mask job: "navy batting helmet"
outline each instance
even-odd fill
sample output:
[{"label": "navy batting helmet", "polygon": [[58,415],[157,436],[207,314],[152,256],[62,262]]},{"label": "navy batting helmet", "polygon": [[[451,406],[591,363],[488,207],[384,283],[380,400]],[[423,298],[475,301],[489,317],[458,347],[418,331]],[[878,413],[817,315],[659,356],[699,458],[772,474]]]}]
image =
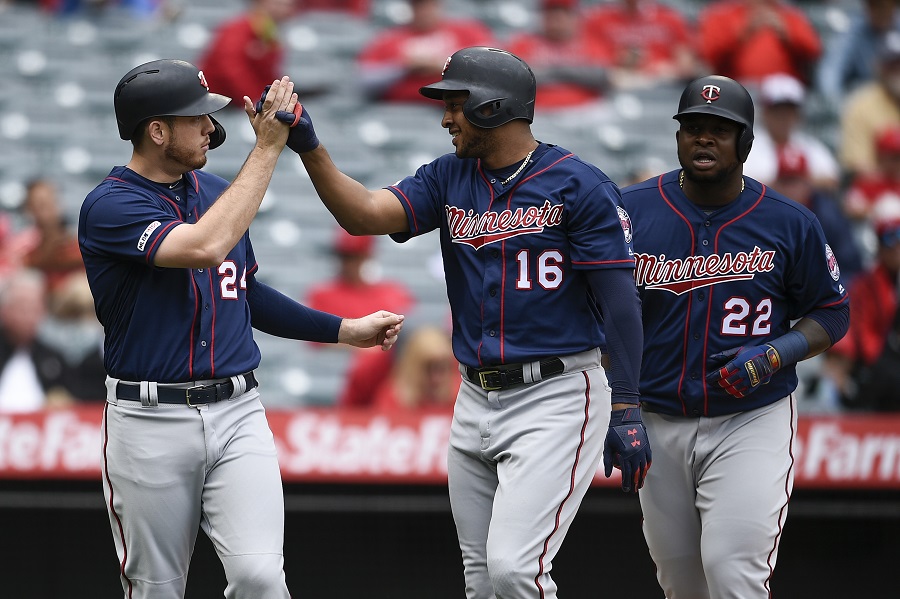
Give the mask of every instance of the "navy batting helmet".
[{"label": "navy batting helmet", "polygon": [[728,77],[712,75],[699,78],[688,84],[681,95],[677,114],[672,117],[678,120],[684,115],[697,113],[717,115],[740,124],[742,128],[737,141],[737,154],[740,161],[745,162],[749,154],[753,140],[754,108],[751,95],[740,83]]},{"label": "navy batting helmet", "polygon": [[[223,95],[212,93],[202,72],[192,64],[183,60],[164,59],[149,62],[134,68],[122,77],[115,89],[114,104],[119,134],[123,140],[131,139],[138,125],[148,118],[166,116],[191,116],[208,115],[223,108],[230,103],[231,99]],[[210,134],[210,149],[217,147],[225,141],[225,129],[210,116],[216,130]]]},{"label": "navy batting helmet", "polygon": [[445,91],[469,91],[469,96],[463,105],[463,113],[470,122],[482,128],[494,128],[516,119],[526,119],[530,124],[533,120],[536,89],[535,76],[528,65],[520,58],[504,50],[487,47],[470,47],[459,50],[448,58],[443,69],[441,81],[420,88],[420,93],[429,98],[441,100]]}]

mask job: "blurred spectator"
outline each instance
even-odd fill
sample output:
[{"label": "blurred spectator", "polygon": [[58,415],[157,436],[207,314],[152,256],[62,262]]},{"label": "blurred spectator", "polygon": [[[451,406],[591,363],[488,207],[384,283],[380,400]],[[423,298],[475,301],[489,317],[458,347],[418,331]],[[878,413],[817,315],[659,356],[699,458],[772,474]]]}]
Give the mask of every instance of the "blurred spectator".
[{"label": "blurred spectator", "polygon": [[848,281],[862,269],[861,253],[854,235],[852,224],[843,211],[838,201],[828,192],[818,187],[813,179],[805,153],[792,146],[785,146],[778,149],[777,172],[771,184],[775,190],[805,206],[815,214],[821,224],[825,237],[837,260],[844,281]]},{"label": "blurred spectator", "polygon": [[541,26],[539,31],[534,33],[522,33],[512,36],[504,48],[526,61],[534,72],[537,81],[536,108],[540,110],[549,110],[579,106],[599,99],[609,84],[605,68],[612,62],[612,52],[587,33],[582,26],[582,17],[578,0],[541,0]]},{"label": "blurred spectator", "polygon": [[[344,317],[354,318],[369,314],[377,310],[387,309],[397,313],[407,313],[415,306],[415,298],[405,285],[398,282],[373,280],[367,273],[367,265],[371,260],[376,239],[370,236],[353,236],[337,226],[331,251],[337,260],[337,271],[331,279],[312,287],[303,303],[311,308],[337,314]],[[355,354],[348,369],[348,382],[343,391],[344,396],[336,401],[340,405],[358,405],[370,402],[374,390],[388,374],[393,352],[382,352],[380,347],[363,349],[351,349]],[[331,345],[313,344],[312,347],[334,349]]]},{"label": "blurred spectator", "polygon": [[619,89],[688,81],[700,76],[702,70],[694,47],[695,41],[692,26],[679,11],[655,0],[615,0],[601,4],[597,4],[585,10],[583,24],[585,31],[599,42],[608,47],[613,54],[613,68],[611,79],[614,86]]},{"label": "blurred spectator", "polygon": [[768,74],[787,73],[804,82],[811,81],[812,71],[822,51],[819,35],[802,10],[781,0],[716,0],[703,9],[698,18],[701,55],[713,72],[736,79],[747,85],[756,86]]},{"label": "blurred spectator", "polygon": [[438,326],[421,326],[405,335],[398,343],[398,351],[390,367],[389,375],[377,389],[372,389],[372,407],[383,410],[437,410],[448,411],[452,409],[461,383],[459,364],[453,356],[450,336],[447,331]]},{"label": "blurred spectator", "polygon": [[22,204],[22,212],[31,220],[33,243],[23,257],[22,262],[24,266],[42,271],[46,280],[47,292],[52,303],[57,292],[70,276],[84,276],[84,266],[76,235],[69,225],[61,206],[56,186],[50,180],[38,178],[29,182],[26,188],[26,194]]},{"label": "blurred spectator", "polygon": [[775,179],[779,165],[779,158],[785,148],[790,148],[790,153],[802,155],[809,175],[816,187],[827,189],[837,189],[841,181],[841,169],[831,150],[819,139],[803,130],[803,109],[806,96],[804,85],[798,79],[786,74],[775,74],[764,78],[759,90],[761,113],[754,132],[753,150],[744,165],[744,173],[770,186]]},{"label": "blurred spectator", "polygon": [[876,138],[880,132],[892,126],[900,125],[900,32],[894,31],[885,37],[879,51],[878,72],[877,79],[860,87],[847,98],[841,113],[841,135],[839,158],[844,169],[851,175],[865,175],[874,173],[877,169],[876,150]]},{"label": "blurred spectator", "polygon": [[62,16],[69,16],[79,14],[97,14],[112,10],[120,10],[127,14],[136,18],[147,18],[159,16],[165,19],[172,19],[180,12],[181,8],[178,2],[170,0],[39,0],[38,4],[45,11]]},{"label": "blurred spectator", "polygon": [[900,125],[886,128],[875,139],[875,169],[872,173],[860,175],[853,179],[845,197],[845,210],[850,217],[859,220],[868,220],[875,206],[882,202],[895,200],[900,201]]},{"label": "blurred spectator", "polygon": [[461,48],[480,45],[492,45],[493,34],[486,25],[474,19],[445,17],[442,0],[408,0],[411,11],[411,21],[407,24],[386,29],[378,34],[361,52],[358,58],[362,87],[367,96],[373,99],[390,102],[434,103],[418,93],[419,88],[429,84],[439,77],[442,69],[449,56]]},{"label": "blurred spectator", "polygon": [[[405,285],[394,281],[373,280],[372,276],[367,273],[366,265],[372,259],[375,238],[370,236],[352,236],[341,228],[337,228],[331,251],[337,260],[337,271],[331,279],[313,286],[308,293],[307,299],[303,303],[311,308],[336,314],[346,318],[358,318],[382,309],[390,310],[396,313],[407,313],[415,302],[412,294]],[[373,348],[381,353],[380,347]]]},{"label": "blurred spectator", "polygon": [[304,12],[320,11],[323,12],[337,12],[344,13],[361,18],[367,18],[370,14],[370,8],[371,0],[299,0],[299,11]]},{"label": "blurred spectator", "polygon": [[0,411],[19,412],[69,405],[72,401],[64,386],[66,371],[65,360],[61,354],[37,337],[47,313],[46,294],[43,275],[39,271],[23,269],[10,276],[0,289]]},{"label": "blurred spectator", "polygon": [[9,276],[17,271],[21,266],[25,254],[35,243],[36,233],[32,231],[18,231],[10,215],[5,212],[0,212],[0,285]]},{"label": "blurred spectator", "polygon": [[833,111],[837,113],[847,94],[860,85],[876,78],[878,69],[878,54],[879,48],[888,32],[892,30],[900,31],[900,12],[898,0],[859,0],[860,7],[846,30],[829,41],[817,70],[817,85],[822,98],[829,102]]},{"label": "blurred spectator", "polygon": [[[891,201],[880,204],[874,216],[874,225],[878,240],[877,260],[875,264],[849,282],[851,312],[850,327],[846,335],[827,352],[827,374],[834,382],[844,405],[851,408],[883,408],[884,399],[860,392],[859,385],[864,382],[861,378],[866,368],[876,363],[885,348],[885,344],[897,324],[898,295],[897,288],[900,271],[900,201]],[[894,406],[898,405],[898,391],[895,387],[890,394],[897,398],[891,401]],[[881,372],[882,377],[893,376],[888,372]],[[900,370],[899,365],[893,370]]]},{"label": "blurred spectator", "polygon": [[92,295],[86,275],[70,277],[58,291],[54,300],[53,313],[48,320],[48,326],[43,329],[41,339],[59,352],[63,357],[67,366],[63,384],[74,400],[84,402],[105,400],[106,394],[105,380],[107,375],[103,362],[103,346],[104,340],[103,329],[97,318]]},{"label": "blurred spectator", "polygon": [[279,27],[296,13],[296,0],[251,0],[248,9],[236,17],[220,25],[197,63],[212,88],[221,94],[233,98],[230,107],[243,110],[243,97],[248,96],[255,102],[260,96],[264,88],[283,75],[284,48],[280,38]]}]

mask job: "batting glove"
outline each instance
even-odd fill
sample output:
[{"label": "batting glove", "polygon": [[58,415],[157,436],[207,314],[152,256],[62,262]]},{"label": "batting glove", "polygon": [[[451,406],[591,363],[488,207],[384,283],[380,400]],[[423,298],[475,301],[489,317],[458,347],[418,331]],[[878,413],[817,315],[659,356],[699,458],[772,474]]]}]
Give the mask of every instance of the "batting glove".
[{"label": "batting glove", "polygon": [[725,365],[710,373],[707,377],[707,383],[711,385],[716,384],[723,388],[734,397],[742,398],[748,395],[761,385],[767,383],[774,373],[782,367],[782,361],[778,351],[770,344],[758,346],[733,348],[710,356],[710,361],[715,364],[727,361]]},{"label": "batting glove", "polygon": [[640,407],[612,411],[607,435],[604,444],[603,459],[606,478],[611,476],[613,468],[621,470],[623,492],[636,492],[643,486],[646,475],[650,468],[652,454],[646,430],[642,422]]},{"label": "batting glove", "polygon": [[[317,137],[308,111],[304,110],[301,104],[297,103],[293,112],[287,111],[276,111],[275,118],[289,125],[291,129],[286,145],[292,150],[298,154],[316,149],[320,143]],[[257,113],[261,112],[264,100],[271,86],[267,85],[255,107]]]}]

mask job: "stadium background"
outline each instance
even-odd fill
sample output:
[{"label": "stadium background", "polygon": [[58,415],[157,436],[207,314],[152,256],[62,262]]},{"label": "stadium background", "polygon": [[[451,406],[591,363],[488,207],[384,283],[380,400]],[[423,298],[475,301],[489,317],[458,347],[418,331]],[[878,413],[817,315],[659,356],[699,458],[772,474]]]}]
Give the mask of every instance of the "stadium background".
[{"label": "stadium background", "polygon": [[[118,139],[111,101],[117,79],[133,66],[157,58],[197,59],[216,24],[245,8],[240,0],[186,0],[177,21],[140,20],[110,12],[89,17],[52,18],[27,3],[11,3],[0,14],[0,205],[14,209],[29,178],[46,175],[58,182],[65,210],[74,218],[85,194],[115,165],[127,162],[131,145]],[[441,599],[462,596],[461,565],[443,485],[318,484],[287,481],[286,573],[297,597],[392,599]],[[372,188],[389,184],[450,148],[435,108],[367,104],[355,84],[355,53],[379,29],[404,18],[404,1],[374,0],[372,18],[364,20],[326,13],[305,15],[284,27],[288,68],[336,164]],[[6,557],[0,558],[0,598],[114,597],[119,593],[115,559],[98,480],[20,480],[0,479],[0,537]],[[900,552],[900,498],[896,487],[882,491],[797,489],[772,590],[780,597],[898,596],[894,564]],[[593,488],[553,571],[568,597],[660,597],[641,534],[639,507],[612,487]],[[617,182],[642,169],[662,170],[675,167],[672,111],[681,88],[663,87],[608,95],[604,119],[589,126],[538,117],[533,128],[538,139],[558,142],[601,167]],[[251,232],[261,269],[258,278],[297,298],[331,271],[328,252],[334,221],[318,200],[297,158],[284,154]],[[266,404],[276,410],[330,405],[341,383],[346,353],[314,351],[303,344],[257,334],[264,360],[259,373]],[[402,245],[379,238],[376,254],[386,275],[403,281],[414,292],[419,306],[408,323],[441,322],[447,317],[445,290],[437,260],[437,236],[427,236]],[[502,39],[512,30],[536,25],[536,0],[445,0],[446,13],[480,17]],[[252,132],[242,112],[221,113],[229,142],[210,154],[207,169],[230,179],[239,169],[252,142]],[[210,544],[201,533],[189,583],[188,598],[221,597],[225,582]],[[800,2],[827,44],[854,2]],[[806,108],[807,127],[834,145],[837,123],[813,93]],[[693,17],[705,3],[694,0],[671,3]]]}]

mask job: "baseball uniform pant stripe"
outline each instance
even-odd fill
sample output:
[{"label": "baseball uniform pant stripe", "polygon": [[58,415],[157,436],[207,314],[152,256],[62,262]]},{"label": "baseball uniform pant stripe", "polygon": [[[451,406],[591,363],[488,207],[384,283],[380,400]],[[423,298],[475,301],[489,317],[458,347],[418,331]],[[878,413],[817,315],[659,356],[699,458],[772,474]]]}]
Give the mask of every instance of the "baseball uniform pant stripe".
[{"label": "baseball uniform pant stripe", "polygon": [[454,411],[448,455],[448,476],[450,499],[463,559],[467,599],[557,599],[557,588],[550,575],[553,561],[598,467],[609,416],[609,393],[598,350],[564,357],[568,372],[543,381],[499,391],[485,391],[467,380],[462,383]]},{"label": "baseball uniform pant stripe", "polygon": [[726,416],[690,418],[645,412],[643,417],[653,448],[653,465],[639,495],[644,520],[643,528],[650,554],[656,565],[658,581],[668,599],[769,599],[769,579],[774,568],[794,477],[792,445],[795,435],[797,419],[794,397],[788,397],[758,409]]},{"label": "baseball uniform pant stripe", "polygon": [[[123,587],[129,599],[182,599],[198,528],[207,534],[222,562],[227,580],[226,599],[289,598],[283,571],[284,502],[280,474],[273,437],[256,389],[235,398],[192,408],[185,405],[166,404],[148,408],[135,401],[109,402],[106,409],[104,456],[106,467],[104,486],[117,553],[123,565]],[[125,445],[141,451],[124,452]]]},{"label": "baseball uniform pant stripe", "polygon": [[113,486],[108,473],[108,466],[107,451],[109,436],[107,425],[109,404],[105,404],[102,421],[103,441],[102,453],[103,457],[102,464],[102,478],[105,483],[104,489],[106,493],[107,505],[114,537],[118,539],[116,543],[117,547],[121,546],[120,575],[125,593],[126,599],[132,599],[133,585],[125,573],[128,551],[121,520],[114,507],[115,497]]}]

